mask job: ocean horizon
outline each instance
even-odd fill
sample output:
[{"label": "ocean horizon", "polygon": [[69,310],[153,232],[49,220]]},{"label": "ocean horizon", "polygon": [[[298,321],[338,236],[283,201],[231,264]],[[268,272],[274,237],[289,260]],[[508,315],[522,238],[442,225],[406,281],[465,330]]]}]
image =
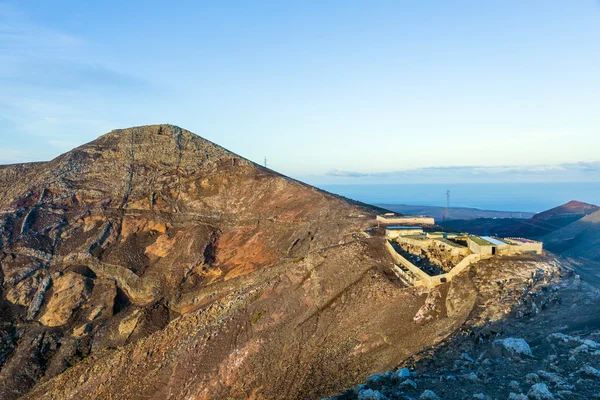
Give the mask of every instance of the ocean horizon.
[{"label": "ocean horizon", "polygon": [[524,212],[540,212],[563,204],[571,200],[575,200],[593,204],[600,205],[600,182],[574,183],[473,183],[451,184],[338,184],[318,185],[323,190],[355,200],[370,204],[385,204],[431,206],[438,206],[442,207],[446,205],[446,192],[450,190],[450,207],[463,207],[499,211]]}]

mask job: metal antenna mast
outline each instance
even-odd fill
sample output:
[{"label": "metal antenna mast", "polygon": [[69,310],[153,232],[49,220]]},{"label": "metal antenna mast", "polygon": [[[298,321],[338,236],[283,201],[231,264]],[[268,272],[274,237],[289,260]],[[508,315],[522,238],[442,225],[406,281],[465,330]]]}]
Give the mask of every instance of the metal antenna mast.
[{"label": "metal antenna mast", "polygon": [[443,215],[443,220],[445,223],[446,219],[449,217],[449,213],[450,195],[450,190],[447,190],[446,193],[446,206]]},{"label": "metal antenna mast", "polygon": [[267,168],[267,159],[265,155],[264,162],[264,167]]}]

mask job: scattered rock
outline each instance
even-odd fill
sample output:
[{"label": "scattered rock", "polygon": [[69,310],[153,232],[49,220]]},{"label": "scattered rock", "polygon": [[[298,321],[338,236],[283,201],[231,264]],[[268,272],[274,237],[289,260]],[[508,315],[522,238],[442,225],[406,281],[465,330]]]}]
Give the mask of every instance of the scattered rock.
[{"label": "scattered rock", "polygon": [[519,355],[524,356],[532,356],[532,352],[529,345],[524,339],[516,338],[507,338],[505,339],[499,339],[494,341],[492,348],[492,352],[507,356]]},{"label": "scattered rock", "polygon": [[554,400],[555,398],[548,388],[545,383],[537,383],[531,387],[527,394],[527,395],[530,400]]},{"label": "scattered rock", "polygon": [[571,353],[576,354],[584,352],[585,353],[589,352],[589,348],[588,345],[584,344],[581,345],[571,350]]},{"label": "scattered rock", "polygon": [[411,374],[408,368],[403,368],[397,371],[396,372],[397,377],[403,379],[408,378],[412,375]]},{"label": "scattered rock", "polygon": [[461,379],[465,381],[474,382],[480,381],[476,373],[472,372],[470,373],[464,374],[460,376]]},{"label": "scattered rock", "polygon": [[528,400],[528,398],[526,395],[522,394],[519,393],[519,394],[511,392],[509,395],[508,400]]},{"label": "scattered rock", "polygon": [[379,374],[374,374],[369,376],[368,376],[365,381],[366,384],[368,388],[376,390],[380,390],[385,383],[385,380],[383,376]]},{"label": "scattered rock", "polygon": [[514,380],[509,382],[509,389],[512,391],[519,393],[522,391],[520,385],[518,381]]},{"label": "scattered rock", "polygon": [[526,382],[531,384],[540,382],[540,378],[538,374],[534,373],[529,373],[525,375]]},{"label": "scattered rock", "polygon": [[406,379],[406,380],[402,382],[399,386],[404,387],[409,386],[413,388],[413,389],[417,389],[417,385],[414,381],[410,379]]},{"label": "scattered rock", "polygon": [[600,370],[597,369],[593,367],[588,364],[584,364],[583,366],[578,372],[584,375],[591,377],[600,378]]},{"label": "scattered rock", "polygon": [[420,399],[423,400],[440,400],[439,396],[434,392],[430,390],[426,390],[421,394]]},{"label": "scattered rock", "polygon": [[539,377],[543,379],[559,385],[565,383],[565,380],[560,375],[542,370],[538,370],[537,373]]},{"label": "scattered rock", "polygon": [[359,392],[358,396],[358,400],[385,400],[388,398],[385,396],[380,392],[376,390],[370,389],[364,389]]}]

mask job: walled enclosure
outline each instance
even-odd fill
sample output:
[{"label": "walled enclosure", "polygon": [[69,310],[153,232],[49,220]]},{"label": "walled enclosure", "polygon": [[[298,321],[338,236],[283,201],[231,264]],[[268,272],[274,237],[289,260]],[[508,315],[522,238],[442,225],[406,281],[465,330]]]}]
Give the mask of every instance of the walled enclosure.
[{"label": "walled enclosure", "polygon": [[[386,247],[398,265],[399,263],[402,268],[397,265],[394,265],[395,273],[400,277],[408,281],[416,286],[421,286],[434,287],[442,283],[449,282],[456,276],[459,274],[472,264],[483,258],[478,254],[472,254],[466,257],[449,272],[441,275],[431,276],[426,273],[398,253],[396,251],[389,240],[386,240]],[[403,271],[403,269],[407,270],[409,274]],[[413,278],[410,277],[411,274]]]}]

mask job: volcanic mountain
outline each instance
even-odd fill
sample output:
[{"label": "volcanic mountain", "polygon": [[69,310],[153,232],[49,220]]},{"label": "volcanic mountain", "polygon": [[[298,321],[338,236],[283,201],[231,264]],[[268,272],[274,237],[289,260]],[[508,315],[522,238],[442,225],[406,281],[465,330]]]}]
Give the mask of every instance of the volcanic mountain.
[{"label": "volcanic mountain", "polygon": [[544,237],[548,247],[553,251],[571,257],[583,258],[589,260],[600,262],[600,211],[596,211],[578,220],[555,231]]},{"label": "volcanic mountain", "polygon": [[[390,369],[409,356],[448,337],[467,321],[484,314],[472,311],[486,299],[486,280],[465,275],[435,289],[402,286],[390,272],[393,261],[384,246],[384,238],[373,230],[375,209],[323,192],[255,164],[185,130],[171,125],[155,125],[113,131],[48,162],[0,166],[0,399],[28,398],[199,399],[307,399],[332,394],[359,381],[370,373]],[[525,259],[508,264],[498,260],[493,269],[495,275],[509,274],[515,286],[539,267],[540,259]],[[482,322],[505,315],[503,309],[493,314],[488,308]]]},{"label": "volcanic mountain", "polygon": [[554,232],[600,210],[599,206],[573,200],[565,204],[536,214],[528,219],[500,218],[481,218],[466,220],[452,220],[443,224],[448,228],[472,233],[482,235],[495,235],[506,237],[517,236],[531,238],[541,238]]}]

